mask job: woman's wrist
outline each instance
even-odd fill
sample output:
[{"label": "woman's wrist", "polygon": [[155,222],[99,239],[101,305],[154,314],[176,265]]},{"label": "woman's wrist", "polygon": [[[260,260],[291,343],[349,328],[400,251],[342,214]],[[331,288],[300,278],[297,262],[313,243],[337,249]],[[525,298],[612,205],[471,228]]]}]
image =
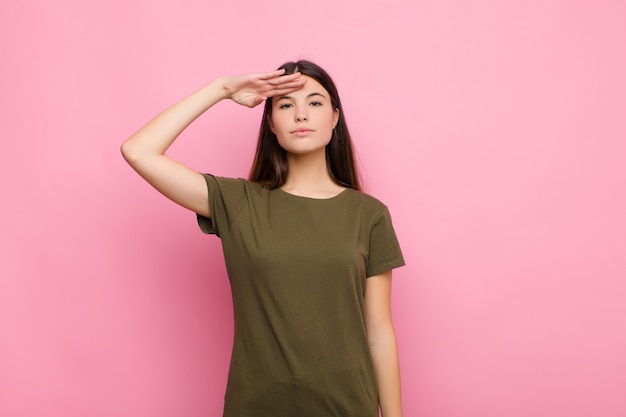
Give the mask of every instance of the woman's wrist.
[{"label": "woman's wrist", "polygon": [[231,97],[230,93],[227,87],[229,77],[222,76],[213,80],[210,84],[211,85],[215,86],[216,90],[220,92],[219,99],[220,101],[226,99],[230,99]]}]

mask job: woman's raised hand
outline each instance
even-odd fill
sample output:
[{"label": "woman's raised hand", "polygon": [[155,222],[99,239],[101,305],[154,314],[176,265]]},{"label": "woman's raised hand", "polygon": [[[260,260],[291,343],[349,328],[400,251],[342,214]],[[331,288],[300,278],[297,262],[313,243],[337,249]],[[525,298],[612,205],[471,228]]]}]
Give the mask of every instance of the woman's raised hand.
[{"label": "woman's raised hand", "polygon": [[239,104],[252,108],[260,104],[268,98],[278,95],[283,95],[300,89],[306,82],[306,78],[299,73],[284,75],[285,69],[264,73],[239,76],[227,78],[224,84],[224,89],[227,97]]}]

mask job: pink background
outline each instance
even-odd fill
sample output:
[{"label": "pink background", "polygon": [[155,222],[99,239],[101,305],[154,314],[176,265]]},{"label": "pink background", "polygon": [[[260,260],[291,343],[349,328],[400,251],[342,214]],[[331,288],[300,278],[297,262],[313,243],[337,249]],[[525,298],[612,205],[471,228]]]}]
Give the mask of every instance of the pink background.
[{"label": "pink background", "polygon": [[[0,285],[0,415],[4,417],[155,417],[220,415],[232,335],[231,307],[219,240],[199,233],[194,216],[161,197],[132,172],[119,155],[120,143],[159,111],[220,75],[269,70],[293,58],[308,58],[326,67],[338,83],[370,193],[388,203],[409,266],[395,272],[393,305],[402,363],[405,416],[447,417],[626,417],[626,168],[626,43],[624,1],[451,1],[295,2],[155,0],[59,1],[2,1],[0,22],[2,146],[0,156],[2,199]],[[198,170],[229,176],[246,176],[252,155],[261,112],[222,102],[186,132],[170,152]]]}]

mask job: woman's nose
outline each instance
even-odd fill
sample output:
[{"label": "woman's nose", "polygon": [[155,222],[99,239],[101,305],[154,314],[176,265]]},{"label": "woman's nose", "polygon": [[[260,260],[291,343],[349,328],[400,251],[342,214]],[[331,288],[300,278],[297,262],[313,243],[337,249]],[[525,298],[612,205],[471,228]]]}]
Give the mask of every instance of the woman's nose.
[{"label": "woman's nose", "polygon": [[301,111],[297,113],[296,117],[296,121],[299,122],[303,122],[308,121],[308,116],[305,112]]}]

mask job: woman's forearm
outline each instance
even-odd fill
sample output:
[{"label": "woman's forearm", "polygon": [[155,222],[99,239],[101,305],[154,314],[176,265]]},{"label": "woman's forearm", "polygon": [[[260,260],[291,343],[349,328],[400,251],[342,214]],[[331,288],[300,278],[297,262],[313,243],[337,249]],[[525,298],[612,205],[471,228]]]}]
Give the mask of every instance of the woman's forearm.
[{"label": "woman's forearm", "polygon": [[383,417],[402,417],[401,390],[399,362],[395,333],[392,324],[386,329],[370,339],[370,348],[379,390],[379,401]]},{"label": "woman's forearm", "polygon": [[140,158],[158,155],[163,155],[183,130],[208,109],[226,97],[223,78],[218,78],[203,88],[168,108],[153,119],[123,143],[122,148],[123,155],[131,165]]}]

